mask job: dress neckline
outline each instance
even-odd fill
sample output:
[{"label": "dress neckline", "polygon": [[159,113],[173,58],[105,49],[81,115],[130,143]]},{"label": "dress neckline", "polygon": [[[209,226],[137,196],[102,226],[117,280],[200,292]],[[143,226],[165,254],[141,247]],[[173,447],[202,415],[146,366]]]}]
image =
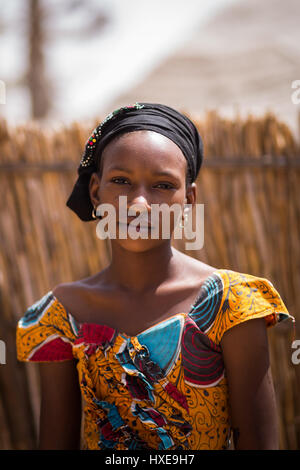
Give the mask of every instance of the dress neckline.
[{"label": "dress neckline", "polygon": [[135,335],[130,335],[116,328],[111,327],[103,323],[91,322],[79,322],[63,305],[53,293],[51,290],[50,293],[54,299],[66,313],[72,321],[77,327],[78,331],[85,325],[92,326],[109,328],[115,332],[117,337],[124,337],[128,339],[135,338],[147,332],[156,328],[160,325],[169,321],[177,316],[182,316],[186,317],[191,314],[195,307],[201,292],[204,286],[217,274],[221,271],[225,270],[221,268],[214,271],[204,280],[199,288],[198,292],[188,312],[179,312],[168,317],[163,320],[159,321]]}]

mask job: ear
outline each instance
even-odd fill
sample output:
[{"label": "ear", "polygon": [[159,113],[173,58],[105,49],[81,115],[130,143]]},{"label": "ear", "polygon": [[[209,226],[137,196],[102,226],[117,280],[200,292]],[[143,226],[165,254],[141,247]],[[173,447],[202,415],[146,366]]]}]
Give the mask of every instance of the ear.
[{"label": "ear", "polygon": [[196,203],[197,199],[197,188],[196,183],[193,183],[189,185],[188,186],[186,190],[186,203],[188,204],[192,204],[192,209]]},{"label": "ear", "polygon": [[94,207],[97,207],[100,203],[100,199],[99,195],[100,189],[100,183],[101,179],[97,173],[92,173],[89,184],[89,188],[90,198],[92,203]]}]

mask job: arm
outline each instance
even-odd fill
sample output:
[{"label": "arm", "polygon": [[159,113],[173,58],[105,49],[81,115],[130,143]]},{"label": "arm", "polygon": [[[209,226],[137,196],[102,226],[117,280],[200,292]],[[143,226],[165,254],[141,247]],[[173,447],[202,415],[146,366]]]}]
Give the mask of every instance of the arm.
[{"label": "arm", "polygon": [[80,449],[81,411],[81,397],[75,360],[68,360],[61,362],[40,363],[41,399],[40,427],[39,442],[38,448],[41,450],[50,449],[54,450],[73,449]]},{"label": "arm", "polygon": [[275,397],[269,361],[268,340],[264,317],[246,321],[226,331],[223,336],[221,344],[228,383],[234,444],[235,450],[258,449],[278,449],[278,437],[277,414]]}]

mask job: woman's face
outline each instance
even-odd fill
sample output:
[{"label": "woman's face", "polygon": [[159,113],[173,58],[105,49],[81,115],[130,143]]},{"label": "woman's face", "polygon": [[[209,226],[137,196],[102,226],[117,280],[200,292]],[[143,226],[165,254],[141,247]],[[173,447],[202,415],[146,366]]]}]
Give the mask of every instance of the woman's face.
[{"label": "woman's face", "polygon": [[[166,204],[170,206],[176,203],[183,207],[184,203],[194,204],[196,200],[196,187],[195,183],[186,187],[186,180],[187,162],[179,147],[174,142],[162,135],[152,131],[143,130],[123,134],[112,140],[104,149],[102,153],[101,172],[92,174],[90,185],[90,196],[94,207],[104,203],[113,205],[116,210],[116,238],[115,242],[132,251],[145,251],[166,241],[161,238],[162,222],[160,213],[159,220],[159,239],[151,239],[151,230],[145,229],[148,233],[148,239],[138,238],[134,240],[128,236],[124,239],[117,238],[120,229],[119,220],[119,196],[127,196],[126,206],[128,223],[135,219],[139,214],[129,216],[128,211],[131,206],[136,205],[143,208],[148,215],[148,221],[151,222],[151,204]],[[171,212],[170,223],[170,233],[173,233],[175,222]],[[126,224],[123,230],[127,230]]]}]

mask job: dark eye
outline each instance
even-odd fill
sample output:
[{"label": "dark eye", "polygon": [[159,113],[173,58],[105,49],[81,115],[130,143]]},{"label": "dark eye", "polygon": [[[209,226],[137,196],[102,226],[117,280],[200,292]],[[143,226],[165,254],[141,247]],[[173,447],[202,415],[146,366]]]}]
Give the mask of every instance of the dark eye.
[{"label": "dark eye", "polygon": [[[125,180],[125,182],[128,181],[124,178],[112,178],[111,181],[117,183],[117,184],[122,184]],[[121,180],[121,183],[120,182]]]},{"label": "dark eye", "polygon": [[173,185],[172,185],[168,183],[160,183],[156,186],[165,186],[161,189],[172,189],[174,188]]}]

